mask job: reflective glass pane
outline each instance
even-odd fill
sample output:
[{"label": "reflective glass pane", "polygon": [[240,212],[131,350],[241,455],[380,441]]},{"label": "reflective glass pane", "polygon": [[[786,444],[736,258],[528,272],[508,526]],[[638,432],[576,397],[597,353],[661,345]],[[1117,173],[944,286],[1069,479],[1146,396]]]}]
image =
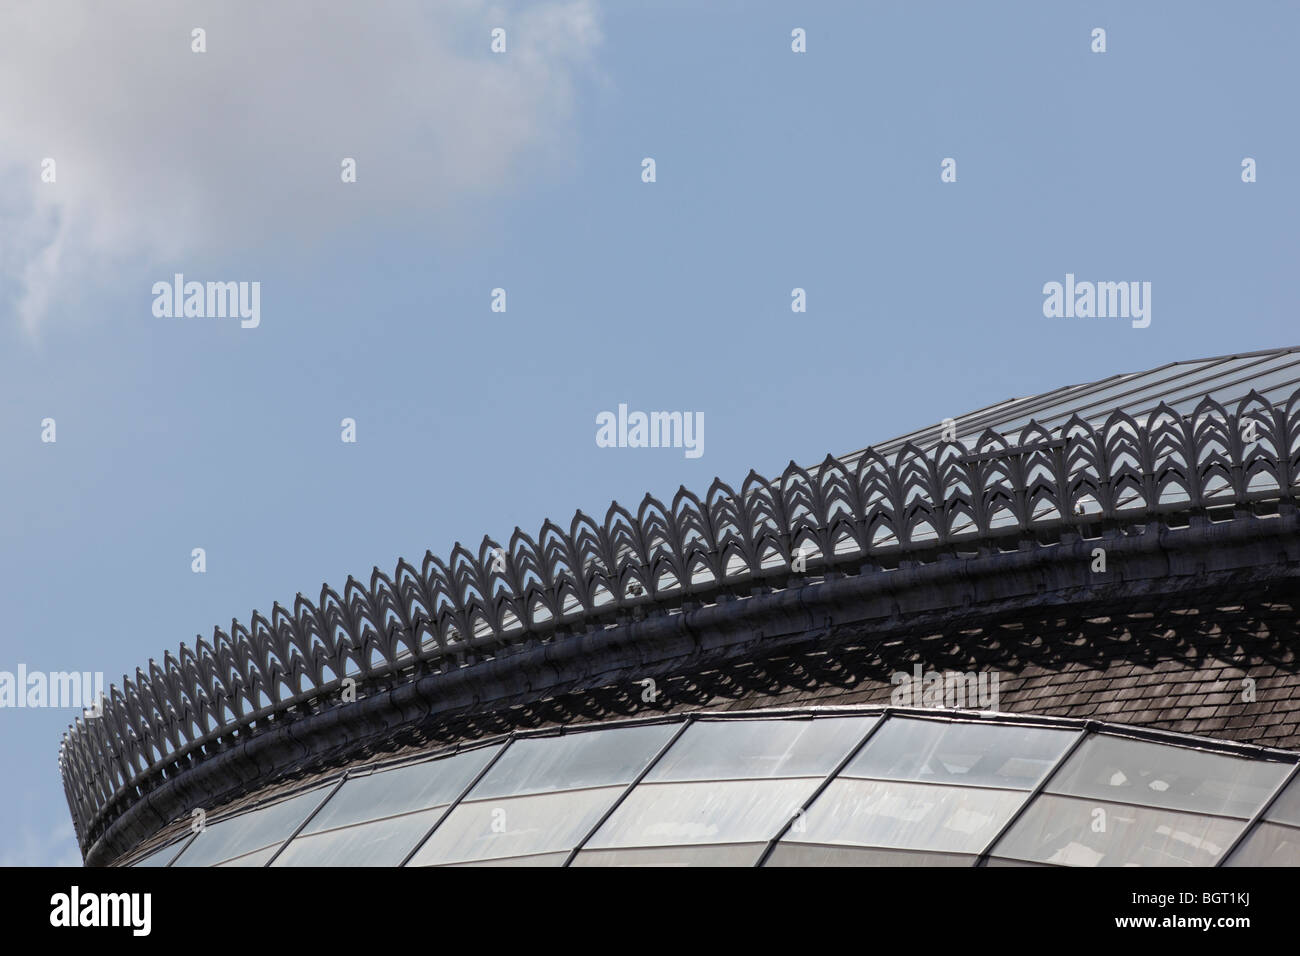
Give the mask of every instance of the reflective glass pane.
[{"label": "reflective glass pane", "polygon": [[557,867],[562,866],[569,855],[569,850],[555,853],[545,853],[519,857],[501,858],[446,864],[455,867]]},{"label": "reflective glass pane", "polygon": [[766,847],[766,843],[736,844],[584,850],[574,860],[573,866],[660,867],[686,867],[695,866],[718,867],[753,867]]},{"label": "reflective glass pane", "polygon": [[647,775],[646,781],[675,781],[793,776],[826,776],[862,738],[877,718],[873,717],[828,718],[813,719],[782,719],[698,721],[689,728]]},{"label": "reflective glass pane", "polygon": [[1078,736],[1078,731],[1009,725],[946,722],[931,720],[891,718],[877,731],[841,775],[991,787],[1032,789]]},{"label": "reflective glass pane", "polygon": [[988,867],[1044,867],[1049,865],[1047,864],[1018,860],[1013,860],[994,857],[990,857],[985,864]]},{"label": "reflective glass pane", "polygon": [[949,866],[972,867],[977,859],[976,855],[965,855],[841,846],[824,846],[781,842],[764,865],[768,867],[858,867],[863,866],[916,867]]},{"label": "reflective glass pane", "polygon": [[274,866],[398,866],[416,844],[435,824],[446,808],[441,807],[368,823],[296,837],[274,861]]},{"label": "reflective glass pane", "polygon": [[1246,825],[1240,821],[1150,808],[1064,797],[1045,795],[1038,797],[998,843],[994,852],[1001,857],[1074,866],[1212,866]]},{"label": "reflective glass pane", "polygon": [[1276,822],[1300,826],[1300,776],[1296,776],[1287,786],[1265,813],[1265,819]]},{"label": "reflective glass pane", "polygon": [[1221,755],[1174,746],[1098,734],[1087,739],[1047,785],[1049,792],[1123,801],[1139,804],[1250,818],[1275,789],[1290,768],[1282,764]]},{"label": "reflective glass pane", "polygon": [[248,854],[223,862],[215,865],[219,867],[264,867],[278,849],[278,843]]},{"label": "reflective glass pane", "polygon": [[[1242,369],[1249,369],[1244,373],[1248,377],[1262,374],[1264,370],[1281,362],[1289,361],[1292,357],[1285,356],[1263,362],[1258,357],[1231,361],[1208,368],[1206,374],[1187,375],[1188,367],[1182,366],[1151,376],[1141,376],[1124,384],[1122,388],[1106,389],[1089,396],[1085,401],[1078,403],[1081,416],[1092,421],[1104,420],[1116,405],[1137,416],[1154,407],[1162,400],[1174,405],[1190,396],[1198,400],[1207,393],[1214,394],[1215,387],[1242,377]],[[1245,393],[1250,388],[1240,385],[1219,389],[1215,397],[1220,400]],[[1121,399],[1116,403],[1115,396]]]},{"label": "reflective glass pane", "polygon": [[418,866],[523,856],[531,854],[572,850],[626,787],[619,786],[484,800],[461,803],[437,829],[412,860],[410,865]]},{"label": "reflective glass pane", "polygon": [[450,803],[458,797],[500,748],[493,746],[421,763],[348,779],[312,819],[303,832],[310,833]]},{"label": "reflective glass pane", "polygon": [[956,853],[980,853],[1027,797],[1023,792],[841,778],[833,781],[783,838],[783,842],[855,845],[934,850]]},{"label": "reflective glass pane", "polygon": [[248,811],[238,816],[209,825],[194,840],[173,865],[178,866],[209,866],[230,858],[270,845],[278,847],[327,795],[329,788],[319,788],[276,804]]},{"label": "reflective glass pane", "polygon": [[182,848],[184,841],[178,841],[162,848],[132,864],[131,867],[166,867]]},{"label": "reflective glass pane", "polygon": [[1291,827],[1268,823],[1261,823],[1254,829],[1225,862],[1224,866],[1282,866],[1291,867],[1300,866],[1300,830]]},{"label": "reflective glass pane", "polygon": [[639,784],[586,845],[592,848],[770,841],[785,822],[794,816],[821,781],[819,777],[775,780],[716,781],[705,783]]},{"label": "reflective glass pane", "polygon": [[680,725],[659,724],[624,728],[611,728],[553,736],[526,738],[515,740],[469,796],[473,800],[566,789],[575,789],[630,782],[679,729]]}]

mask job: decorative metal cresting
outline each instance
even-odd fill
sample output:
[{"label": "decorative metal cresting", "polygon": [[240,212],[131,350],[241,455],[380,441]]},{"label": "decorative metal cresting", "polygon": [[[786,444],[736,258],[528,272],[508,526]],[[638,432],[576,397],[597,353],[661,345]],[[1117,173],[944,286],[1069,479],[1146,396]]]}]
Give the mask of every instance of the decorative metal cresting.
[{"label": "decorative metal cresting", "polygon": [[391,577],[374,568],[368,587],[350,576],[341,593],[325,585],[316,604],[299,594],[290,610],[280,606],[187,647],[110,688],[97,716],[75,722],[63,739],[59,764],[79,839],[85,850],[117,815],[162,781],[289,716],[342,706],[344,681],[350,680],[358,698],[416,677],[469,666],[523,644],[565,638],[594,628],[727,595],[748,595],[827,572],[887,574],[899,559],[975,552],[1011,538],[1049,543],[1063,529],[1128,525],[1177,513],[1192,515],[1273,500],[1294,503],[1300,478],[1300,390],[1275,406],[1253,391],[1231,412],[1206,397],[1185,417],[1163,403],[1139,420],[1117,411],[1095,427],[1077,416],[1056,430],[1029,423],[1012,441],[988,430],[972,445],[940,441],[928,450],[910,444],[888,458],[868,449],[850,467],[830,456],[811,470],[791,464],[775,482],[751,471],[738,491],[716,479],[702,500],[682,487],[669,507],[647,494],[635,515],[613,502],[602,525],[579,510],[566,531],[546,520],[536,540],[517,528],[505,548],[486,536],[475,555],[458,543],[446,563],[429,552],[419,569],[402,559]]}]

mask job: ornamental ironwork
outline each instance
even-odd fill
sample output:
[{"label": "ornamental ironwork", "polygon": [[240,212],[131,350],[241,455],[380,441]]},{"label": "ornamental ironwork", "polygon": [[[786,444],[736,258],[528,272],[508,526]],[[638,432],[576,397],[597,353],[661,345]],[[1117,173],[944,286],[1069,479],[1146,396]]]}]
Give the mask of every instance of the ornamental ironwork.
[{"label": "ornamental ironwork", "polygon": [[579,510],[566,529],[547,520],[535,538],[517,528],[505,546],[486,536],[475,553],[457,542],[446,562],[428,552],[419,567],[400,559],[392,575],[373,569],[368,584],[351,577],[340,591],[325,585],[315,602],[299,594],[289,609],[280,605],[179,649],[111,688],[93,716],[75,722],[64,737],[59,757],[64,786],[83,849],[113,813],[232,741],[256,734],[288,712],[346,706],[345,685],[363,698],[368,691],[507,655],[513,646],[566,639],[589,630],[730,596],[743,596],[832,573],[888,574],[900,559],[969,554],[1013,539],[1050,547],[1053,533],[1162,520],[1171,514],[1200,515],[1266,501],[1294,501],[1300,478],[1300,391],[1275,405],[1253,390],[1231,410],[1206,397],[1186,416],[1163,404],[1138,418],[1118,410],[1096,425],[1077,416],[1055,429],[1028,423],[1012,442],[990,429],[972,443],[940,441],[927,449],[909,443],[888,456],[867,448],[847,464],[831,456],[812,469],[790,464],[775,481],[751,471],[738,489],[716,479],[702,498],[682,487],[669,505],[647,494],[634,513],[614,502],[601,523]]}]

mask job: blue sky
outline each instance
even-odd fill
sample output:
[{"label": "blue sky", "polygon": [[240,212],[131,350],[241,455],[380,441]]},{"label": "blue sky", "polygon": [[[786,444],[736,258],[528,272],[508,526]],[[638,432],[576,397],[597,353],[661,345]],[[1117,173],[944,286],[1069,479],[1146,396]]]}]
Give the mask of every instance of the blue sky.
[{"label": "blue sky", "polygon": [[[1295,4],[645,3],[420,4],[397,0],[366,8],[364,23],[297,3],[129,5],[132,15],[106,20],[95,3],[55,0],[0,12],[0,212],[0,432],[8,453],[0,473],[0,582],[9,624],[0,635],[0,670],[102,670],[109,682],[199,634],[379,567],[540,524],[676,491],[822,459],[1003,399],[1175,360],[1298,344],[1293,268],[1300,252]],[[0,865],[78,861],[55,759],[69,710],[0,709]],[[179,272],[192,279],[261,282],[261,323],[153,316],[151,286]],[[1152,322],[1044,318],[1042,286],[1065,277],[1152,283]],[[595,416],[618,407],[703,412],[706,450],[597,448]],[[507,53],[488,51],[492,27],[507,28]],[[207,52],[191,53],[190,27],[207,28]],[[343,156],[357,159],[358,182],[339,182]],[[39,181],[42,158],[58,160],[56,184]],[[790,52],[792,28],[807,30],[807,53]],[[357,443],[340,442],[342,418],[357,420]],[[957,160],[957,183],[939,182],[944,157]],[[791,313],[792,288],[806,289],[808,312]],[[194,547],[207,549],[207,573],[190,572]],[[1107,52],[1090,52],[1092,28],[1107,30]],[[1241,182],[1242,158],[1257,160],[1258,182]],[[45,417],[57,420],[57,443],[40,442]],[[641,182],[642,158],[656,159],[657,182]],[[507,289],[507,312],[489,310],[495,287]]]}]

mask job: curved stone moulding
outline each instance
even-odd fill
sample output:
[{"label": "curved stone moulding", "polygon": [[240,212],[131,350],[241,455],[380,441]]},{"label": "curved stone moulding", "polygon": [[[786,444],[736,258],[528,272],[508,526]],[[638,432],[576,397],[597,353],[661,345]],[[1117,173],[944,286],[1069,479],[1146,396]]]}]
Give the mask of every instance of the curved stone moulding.
[{"label": "curved stone moulding", "polygon": [[1139,418],[1117,411],[1095,426],[1077,416],[1055,430],[1029,423],[1013,443],[989,429],[972,445],[942,441],[926,452],[912,443],[886,457],[868,448],[850,466],[831,456],[810,470],[791,463],[776,481],[750,472],[738,489],[716,479],[702,498],[681,487],[669,506],[647,494],[634,514],[612,502],[602,524],[579,510],[566,531],[548,519],[535,539],[517,528],[505,547],[486,535],[475,553],[457,543],[446,562],[428,552],[419,568],[401,559],[390,577],[375,567],[367,585],[350,577],[340,592],[325,585],[316,603],[299,594],[289,609],[278,605],[186,647],[111,687],[96,716],[76,722],[65,735],[59,757],[64,786],[83,851],[112,819],[154,787],[287,712],[342,706],[344,680],[354,681],[357,695],[498,656],[515,647],[727,595],[745,596],[813,573],[884,573],[901,558],[970,553],[1005,540],[1045,544],[1062,531],[1131,524],[1295,498],[1300,478],[1300,390],[1276,405],[1252,391],[1231,410],[1205,397],[1187,417],[1162,404]]}]

